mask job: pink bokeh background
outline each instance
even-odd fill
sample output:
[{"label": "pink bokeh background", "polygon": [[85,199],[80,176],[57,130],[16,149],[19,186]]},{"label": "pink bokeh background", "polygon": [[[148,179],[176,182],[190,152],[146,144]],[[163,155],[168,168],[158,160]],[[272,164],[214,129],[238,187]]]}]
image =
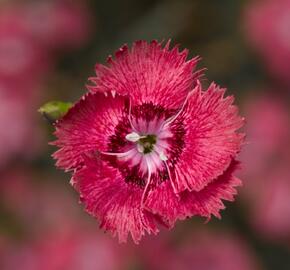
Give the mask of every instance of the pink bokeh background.
[{"label": "pink bokeh background", "polygon": [[[10,0],[0,2],[0,269],[7,270],[59,270],[180,269],[233,270],[290,269],[290,81],[290,0],[271,0],[225,1],[221,4],[210,1],[132,1],[102,0],[98,1],[66,0],[38,0],[22,1]],[[86,214],[69,182],[69,177],[55,168],[51,155],[55,148],[47,144],[53,140],[51,125],[36,111],[47,100],[75,101],[83,94],[88,77],[92,75],[96,62],[104,62],[107,55],[125,43],[140,39],[169,39],[188,48],[191,56],[201,55],[208,79],[202,82],[206,85],[213,80],[228,88],[228,93],[235,95],[242,114],[247,120],[244,130],[247,134],[246,142],[239,157],[243,165],[239,173],[243,183],[236,201],[223,212],[221,221],[213,220],[205,224],[204,219],[194,218],[177,224],[174,229],[156,236],[148,236],[137,246],[130,241],[126,244],[120,244],[108,234],[104,234],[95,220]]]}]

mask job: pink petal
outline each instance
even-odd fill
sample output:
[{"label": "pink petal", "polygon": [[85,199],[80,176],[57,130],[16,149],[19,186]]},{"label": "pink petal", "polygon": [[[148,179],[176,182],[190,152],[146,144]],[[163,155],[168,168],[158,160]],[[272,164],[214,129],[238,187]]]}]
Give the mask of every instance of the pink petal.
[{"label": "pink petal", "polygon": [[222,200],[233,201],[236,194],[237,193],[235,187],[241,185],[241,181],[233,175],[238,166],[238,162],[234,161],[225,172],[224,174],[219,177],[200,191],[185,191],[177,195],[174,193],[169,181],[164,182],[153,191],[149,195],[146,202],[146,209],[154,214],[162,216],[166,220],[173,226],[177,219],[183,219],[196,215],[205,217],[209,219],[213,215],[220,218],[219,211],[225,208]]},{"label": "pink petal", "polygon": [[82,155],[87,152],[92,150],[97,151],[106,151],[110,136],[114,135],[115,128],[119,121],[125,115],[125,98],[120,96],[112,97],[111,93],[106,93],[107,97],[102,93],[98,93],[94,94],[87,94],[69,111],[65,117],[56,124],[56,129],[55,134],[58,139],[53,144],[61,148],[52,155],[57,160],[56,165],[67,170],[77,168],[83,161]]},{"label": "pink petal", "polygon": [[174,167],[175,173],[175,177],[173,177],[174,184],[178,191],[188,190],[193,191],[200,191],[208,184],[222,174],[228,167],[232,160],[240,150],[244,135],[236,132],[243,124],[244,120],[239,116],[237,107],[232,104],[234,100],[232,96],[224,98],[223,96],[225,91],[214,84],[212,84],[207,91],[203,92],[199,86],[193,91],[181,115],[171,124],[172,128],[182,120],[186,132],[184,142],[184,147],[179,158],[175,164],[171,164],[170,168]]},{"label": "pink petal", "polygon": [[86,166],[77,172],[73,180],[75,186],[81,194],[81,200],[84,204],[88,212],[97,218],[100,222],[100,227],[111,232],[113,236],[119,235],[118,236],[120,242],[126,242],[128,235],[130,233],[135,243],[138,243],[147,230],[148,233],[155,233],[159,232],[155,224],[158,220],[154,216],[141,208],[141,201],[143,190],[136,185],[126,183],[121,174],[120,171],[108,165],[105,161],[87,158],[86,159]]},{"label": "pink petal", "polygon": [[95,85],[88,88],[92,92],[114,90],[121,94],[130,94],[133,104],[140,104],[152,102],[155,104],[169,108],[178,108],[182,103],[191,89],[195,86],[197,77],[200,75],[200,72],[192,73],[198,61],[197,57],[186,62],[188,51],[184,49],[181,53],[176,45],[171,51],[168,43],[163,49],[161,43],[154,41],[148,43],[145,41],[136,41],[130,50],[125,44],[115,55],[116,59],[109,58],[108,62],[108,66],[96,65],[96,77],[90,79]]}]

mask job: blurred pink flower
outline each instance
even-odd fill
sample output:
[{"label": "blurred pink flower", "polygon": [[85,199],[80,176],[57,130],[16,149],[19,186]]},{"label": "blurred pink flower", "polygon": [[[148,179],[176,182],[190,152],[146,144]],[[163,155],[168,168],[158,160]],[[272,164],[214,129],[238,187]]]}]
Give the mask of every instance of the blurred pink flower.
[{"label": "blurred pink flower", "polygon": [[289,72],[290,66],[290,0],[257,0],[249,3],[246,9],[244,21],[246,26],[246,34],[253,46],[261,55],[266,64],[268,69],[276,78],[281,79],[289,84],[290,82]]},{"label": "blurred pink flower", "polygon": [[92,18],[88,9],[85,4],[80,1],[60,0],[53,0],[49,1],[33,1],[22,3],[7,4],[2,7],[0,13],[0,24],[4,25],[13,24],[30,34],[38,44],[47,48],[48,49],[63,49],[81,47],[88,40],[92,29]]},{"label": "blurred pink flower", "polygon": [[[60,265],[60,269],[77,270],[94,270],[101,269],[116,270],[124,268],[122,261],[124,262],[124,252],[121,251],[121,247],[116,245],[106,237],[104,235],[98,234],[94,231],[87,231],[84,233],[79,233],[79,230],[76,230],[67,235],[63,235],[55,242],[51,242],[49,235],[45,242],[41,243],[42,255],[43,255],[40,269],[45,269],[49,270],[54,269],[59,269],[55,266]],[[52,237],[56,238],[53,234]],[[83,229],[83,227],[79,229]],[[50,261],[50,263],[46,262]]]},{"label": "blurred pink flower", "polygon": [[0,237],[0,269],[11,270],[19,269],[20,262],[22,270],[93,270],[102,269],[115,270],[124,269],[129,262],[128,256],[129,252],[128,247],[121,247],[111,239],[97,232],[94,224],[88,222],[72,201],[77,200],[62,186],[60,182],[44,181],[34,181],[45,178],[49,176],[43,176],[22,167],[14,168],[14,170],[9,170],[5,173],[1,172],[0,191],[2,206],[14,216],[25,233],[25,238],[16,239],[12,240],[4,236]]},{"label": "blurred pink flower", "polygon": [[263,175],[261,175],[262,181],[259,192],[253,200],[254,201],[252,215],[253,224],[259,233],[265,237],[272,240],[286,241],[289,242],[290,238],[290,177],[289,166],[290,156],[289,161],[284,164],[275,165]]},{"label": "blurred pink flower", "polygon": [[0,11],[0,82],[5,81],[13,81],[22,82],[39,80],[39,79],[47,70],[49,66],[48,56],[46,52],[32,37],[29,31],[25,30],[23,26],[23,21],[19,21],[19,19],[5,13],[5,9]]},{"label": "blurred pink flower", "polygon": [[92,18],[88,9],[85,4],[80,1],[58,0],[53,0],[49,1],[36,1],[23,5],[23,22],[27,29],[37,40],[41,41],[41,43],[49,48],[56,49],[61,48],[63,49],[81,47],[88,41],[92,28],[92,24],[91,22]]},{"label": "blurred pink flower", "polygon": [[[44,42],[52,42],[60,46],[74,46],[82,43],[87,32],[84,28],[88,21],[83,9],[71,2],[67,1],[35,1],[37,2],[4,4],[0,11],[0,125],[6,128],[1,128],[0,133],[0,166],[2,166],[8,161],[20,157],[26,157],[34,153],[38,146],[41,138],[36,121],[36,105],[39,100],[40,94],[40,89],[39,85],[43,82],[43,78],[49,70],[51,63],[49,52],[46,45],[41,42],[44,37],[49,39]],[[28,144],[29,141],[33,141],[33,144]]]},{"label": "blurred pink flower", "polygon": [[[77,207],[74,207],[76,198],[73,197],[71,193],[65,192],[65,188],[60,184],[51,183],[51,178],[55,178],[56,176],[40,175],[22,166],[17,167],[13,165],[14,171],[10,167],[0,173],[0,194],[2,203],[4,207],[21,221],[21,225],[33,232],[49,228],[55,232],[63,232],[69,229],[75,223],[79,224],[78,220],[80,215]],[[34,179],[42,179],[42,182],[35,182]]]},{"label": "blurred pink flower", "polygon": [[246,127],[248,145],[244,149],[241,155],[244,168],[241,172],[244,182],[244,188],[242,193],[244,200],[247,205],[251,223],[258,233],[273,240],[278,240],[289,239],[290,233],[290,206],[290,179],[289,168],[290,156],[289,152],[290,146],[289,140],[290,132],[290,116],[289,111],[285,102],[276,96],[264,95],[255,97],[251,97],[245,107],[245,114],[248,120]]},{"label": "blurred pink flower", "polygon": [[117,246],[104,236],[92,231],[82,232],[80,227],[78,231],[78,229],[61,234],[46,234],[42,236],[42,238],[21,243],[13,242],[5,243],[5,249],[0,256],[0,267],[2,263],[2,269],[9,270],[18,270],[21,264],[21,269],[26,270],[104,270],[118,270],[125,269],[126,265],[123,252]]},{"label": "blurred pink flower", "polygon": [[[7,84],[1,84],[0,80],[0,124],[2,128],[0,130],[0,167],[4,165],[9,161],[20,157],[23,158],[28,158],[32,157],[37,153],[40,146],[41,138],[40,131],[36,123],[34,116],[36,109],[32,101],[34,98],[33,90],[25,88],[30,86],[27,86],[23,84],[21,89]],[[35,142],[33,144],[27,143],[31,141]]]},{"label": "blurred pink flower", "polygon": [[[141,244],[137,251],[145,267],[144,269],[157,270],[202,270],[255,270],[260,269],[257,261],[252,251],[244,241],[239,236],[232,233],[226,233],[220,230],[212,231],[207,231],[203,229],[195,228],[195,233],[185,238],[182,236],[175,240],[165,238],[160,241],[150,241]],[[157,248],[152,249],[152,245]]]},{"label": "blurred pink flower", "polygon": [[235,187],[240,185],[240,180],[233,175],[238,165],[235,159],[240,149],[244,135],[236,131],[243,125],[243,119],[239,116],[237,107],[233,105],[234,97],[224,97],[225,90],[213,84],[204,92],[198,80],[199,72],[193,72],[197,63],[197,58],[187,61],[187,50],[179,52],[178,47],[169,50],[169,42],[163,49],[161,44],[154,41],[150,43],[141,41],[134,43],[130,51],[126,45],[116,53],[116,60],[109,58],[109,66],[97,65],[97,77],[90,79],[97,85],[89,87],[92,93],[85,95],[56,125],[57,140],[53,143],[61,148],[54,154],[58,166],[67,170],[77,170],[73,176],[72,183],[79,192],[87,211],[100,220],[100,226],[118,236],[121,242],[125,242],[129,233],[137,243],[145,233],[158,233],[157,224],[161,223],[172,228],[177,220],[197,215],[209,218],[213,215],[220,218],[219,211],[224,208],[223,200],[232,201],[236,192]]},{"label": "blurred pink flower", "polygon": [[245,146],[241,154],[241,159],[244,165],[244,170],[241,170],[241,174],[249,176],[249,175],[260,174],[262,171],[267,169],[274,156],[280,153],[285,149],[285,144],[288,140],[290,133],[290,117],[287,106],[283,100],[277,96],[266,94],[261,94],[258,96],[252,96],[249,98],[244,106],[244,113],[247,119],[247,123],[245,127],[247,138],[247,146]]}]

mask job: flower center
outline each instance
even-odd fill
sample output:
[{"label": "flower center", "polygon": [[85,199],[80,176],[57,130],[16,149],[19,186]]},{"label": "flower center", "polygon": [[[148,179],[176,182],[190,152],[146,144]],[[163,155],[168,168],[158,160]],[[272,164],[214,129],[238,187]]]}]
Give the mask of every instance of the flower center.
[{"label": "flower center", "polygon": [[152,134],[149,134],[149,135],[142,137],[139,139],[138,144],[139,144],[141,149],[139,149],[144,151],[141,151],[145,154],[151,153],[153,150],[156,143],[157,138],[156,135]]},{"label": "flower center", "polygon": [[170,179],[168,168],[173,168],[179,157],[183,147],[185,130],[182,121],[178,121],[171,125],[171,119],[175,118],[176,111],[167,110],[149,103],[132,108],[119,122],[115,129],[114,134],[110,137],[108,147],[108,152],[103,152],[112,166],[119,169],[126,182],[135,184],[143,188],[151,183],[159,184]]},{"label": "flower center", "polygon": [[157,136],[154,134],[150,134],[142,136],[135,132],[129,133],[126,137],[127,140],[132,142],[137,143],[137,149],[139,153],[147,154],[151,153],[154,149],[154,145],[156,144],[157,140]]}]

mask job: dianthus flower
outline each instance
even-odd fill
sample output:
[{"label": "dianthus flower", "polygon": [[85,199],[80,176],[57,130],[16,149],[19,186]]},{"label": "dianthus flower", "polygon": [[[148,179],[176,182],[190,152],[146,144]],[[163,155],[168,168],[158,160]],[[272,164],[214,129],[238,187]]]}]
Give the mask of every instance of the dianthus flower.
[{"label": "dianthus flower", "polygon": [[134,43],[131,49],[124,45],[116,54],[114,59],[109,57],[108,66],[96,65],[96,77],[90,79],[95,85],[89,87],[89,91],[63,118],[56,123],[56,132],[57,140],[53,143],[60,148],[54,155],[57,160],[57,166],[74,172],[72,183],[79,192],[87,211],[100,220],[100,226],[114,235],[118,234],[120,242],[125,242],[129,233],[137,243],[145,233],[157,233],[159,223],[171,228],[177,220],[196,215],[208,218],[212,215],[219,217],[219,210],[225,208],[221,199],[232,200],[240,181],[233,174],[239,164],[235,159],[245,135],[236,132],[243,125],[243,119],[239,117],[237,107],[233,105],[233,97],[224,97],[225,90],[213,84],[204,92],[199,81],[200,71],[194,72],[199,58],[187,60],[188,50],[180,52],[177,46],[169,50],[169,43],[164,47],[155,41],[148,43],[142,40]]}]

